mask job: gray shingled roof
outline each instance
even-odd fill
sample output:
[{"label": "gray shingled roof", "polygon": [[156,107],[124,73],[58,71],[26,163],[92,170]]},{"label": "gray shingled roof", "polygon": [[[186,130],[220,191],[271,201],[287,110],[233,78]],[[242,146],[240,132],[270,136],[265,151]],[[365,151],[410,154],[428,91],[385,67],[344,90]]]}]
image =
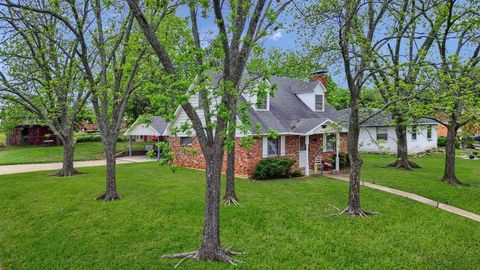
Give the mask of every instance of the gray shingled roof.
[{"label": "gray shingled roof", "polygon": [[[168,124],[162,117],[158,116],[153,116],[149,125],[152,129],[153,129],[159,134],[163,134],[163,133],[166,128]],[[125,133],[124,135],[136,135],[134,134],[130,134],[131,130],[137,125],[137,122],[135,122]],[[156,134],[152,134],[150,135],[154,135]]]},{"label": "gray shingled roof", "polygon": [[[361,126],[366,127],[372,127],[391,126],[394,124],[392,118],[392,114],[386,112],[382,112],[369,119],[364,123],[361,124]],[[425,118],[420,118],[412,122],[408,125],[435,125],[438,123],[433,120]],[[360,114],[360,121],[367,118],[368,116],[377,111],[377,109],[364,109]],[[348,119],[350,109],[345,109],[340,111],[341,114],[343,114],[345,119]]]},{"label": "gray shingled roof", "polygon": [[162,117],[158,116],[154,116],[152,119],[152,121],[150,124],[150,126],[160,134],[163,134],[163,130],[164,131],[168,124]]},{"label": "gray shingled roof", "polygon": [[[248,111],[250,121],[253,125],[260,124],[262,132],[267,132],[272,129],[280,133],[298,133],[303,134],[313,129],[327,120],[339,123],[343,118],[344,115],[328,104],[327,100],[325,100],[325,112],[313,111],[297,97],[297,94],[312,93],[321,81],[305,81],[297,79],[281,77],[270,77],[269,82],[277,86],[274,96],[270,96],[270,110],[266,111],[257,111],[251,107]],[[217,87],[222,78],[221,74],[214,72],[210,72],[211,79],[213,87]],[[242,77],[241,86],[255,78],[246,72]]]},{"label": "gray shingled roof", "polygon": [[298,98],[296,94],[303,93],[312,93],[319,82],[318,81],[306,82],[296,79],[277,77],[270,77],[270,83],[277,85],[277,89],[272,97],[270,97],[270,111],[257,111],[252,108],[249,109],[249,113],[250,119],[253,124],[257,123],[261,124],[263,133],[271,129],[275,130],[281,133],[305,133],[321,124],[327,120],[337,122],[344,118],[342,114],[326,102],[324,112],[313,111]]}]

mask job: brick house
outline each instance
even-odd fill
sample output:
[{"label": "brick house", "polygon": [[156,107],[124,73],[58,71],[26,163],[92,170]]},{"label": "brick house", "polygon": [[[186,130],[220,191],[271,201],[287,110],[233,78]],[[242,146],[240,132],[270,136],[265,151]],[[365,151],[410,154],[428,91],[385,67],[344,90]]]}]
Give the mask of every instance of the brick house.
[{"label": "brick house", "polygon": [[88,120],[82,120],[77,126],[77,130],[82,132],[91,133],[97,132],[99,131],[98,126],[99,125],[95,124]]},{"label": "brick house", "polygon": [[[241,147],[239,143],[243,135],[237,134],[235,151],[236,155],[236,175],[251,176],[258,162],[263,159],[274,157],[292,157],[295,161],[295,167],[300,169],[309,176],[317,157],[328,158],[326,157],[338,158],[339,152],[347,152],[347,130],[339,123],[344,121],[345,115],[328,104],[327,100],[326,77],[326,72],[320,71],[312,74],[310,81],[279,77],[271,77],[268,83],[276,85],[276,90],[273,96],[269,96],[265,102],[258,106],[255,96],[244,95],[241,97],[251,105],[248,111],[249,117],[252,124],[260,124],[261,131],[251,131],[254,138],[254,145],[248,149]],[[170,146],[175,155],[174,163],[179,166],[200,169],[205,169],[205,161],[199,143],[193,134],[184,134],[176,132],[176,136],[169,136]],[[179,107],[176,113],[176,120],[168,124],[163,135],[169,135],[171,129],[180,126],[189,120],[184,111]],[[269,130],[274,130],[280,135],[276,138],[268,138]],[[194,96],[189,100],[195,107],[198,103],[198,96]],[[226,154],[223,169],[226,170]],[[198,109],[199,116],[204,114]]]}]

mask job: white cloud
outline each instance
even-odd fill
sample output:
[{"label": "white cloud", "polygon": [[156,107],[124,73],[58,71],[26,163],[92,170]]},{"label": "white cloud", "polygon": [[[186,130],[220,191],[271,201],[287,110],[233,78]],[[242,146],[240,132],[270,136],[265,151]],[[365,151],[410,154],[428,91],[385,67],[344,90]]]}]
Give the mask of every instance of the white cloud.
[{"label": "white cloud", "polygon": [[271,35],[271,39],[274,41],[276,41],[282,38],[282,34],[281,31],[277,31]]}]

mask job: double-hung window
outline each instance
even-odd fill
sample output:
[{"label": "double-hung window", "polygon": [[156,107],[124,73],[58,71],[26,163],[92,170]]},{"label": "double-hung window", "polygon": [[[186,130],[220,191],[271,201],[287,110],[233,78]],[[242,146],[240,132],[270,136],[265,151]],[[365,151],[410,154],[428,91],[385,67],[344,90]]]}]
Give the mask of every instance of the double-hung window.
[{"label": "double-hung window", "polygon": [[388,141],[388,127],[377,127],[376,130],[376,137],[377,141]]},{"label": "double-hung window", "polygon": [[416,126],[412,126],[412,128],[411,137],[412,141],[416,141],[417,139],[417,128]]},{"label": "double-hung window", "polygon": [[267,105],[268,99],[267,101],[268,97],[264,97],[266,98],[262,98],[258,99],[256,105],[255,103],[255,108],[258,110],[267,110],[268,104]]},{"label": "double-hung window", "polygon": [[267,144],[267,153],[269,157],[272,156],[279,156],[280,152],[280,141],[278,138],[274,139],[269,138]]},{"label": "double-hung window", "polygon": [[332,133],[333,134],[327,134],[326,137],[325,147],[325,151],[332,151],[336,150],[336,134]]},{"label": "double-hung window", "polygon": [[323,95],[315,95],[315,110],[319,111],[323,111],[324,109],[324,102]]},{"label": "double-hung window", "polygon": [[427,128],[427,139],[431,140],[432,138],[432,127],[430,124]]},{"label": "double-hung window", "polygon": [[183,146],[191,146],[193,141],[193,137],[180,137],[180,145]]}]

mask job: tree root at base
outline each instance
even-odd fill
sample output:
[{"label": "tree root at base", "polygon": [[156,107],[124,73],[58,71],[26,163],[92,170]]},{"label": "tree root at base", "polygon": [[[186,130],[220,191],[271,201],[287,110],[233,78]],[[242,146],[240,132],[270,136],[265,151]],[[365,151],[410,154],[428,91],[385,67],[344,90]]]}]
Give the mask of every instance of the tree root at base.
[{"label": "tree root at base", "polygon": [[445,177],[442,178],[442,181],[449,184],[456,186],[469,186],[468,184],[461,182],[458,178],[454,176],[454,177],[447,178]]},{"label": "tree root at base", "polygon": [[364,217],[381,214],[378,212],[372,212],[366,211],[362,209],[349,209],[348,207],[338,213],[329,216],[336,216],[345,215],[353,217]]},{"label": "tree root at base", "polygon": [[226,194],[222,200],[223,204],[226,205],[240,205],[240,204],[237,198],[235,197],[237,196],[228,196]]},{"label": "tree root at base", "polygon": [[64,177],[68,177],[73,176],[78,174],[80,173],[76,170],[65,172],[63,169],[55,173],[48,175],[51,176]]},{"label": "tree root at base", "polygon": [[421,168],[421,166],[416,163],[409,160],[405,160],[399,159],[394,162],[387,165],[388,167],[399,168],[403,168],[409,170],[415,169],[417,168]]},{"label": "tree root at base", "polygon": [[107,192],[109,193],[105,193],[98,197],[97,196],[97,200],[103,200],[105,202],[117,200],[121,199],[120,195],[118,193],[114,192]]},{"label": "tree root at base", "polygon": [[243,255],[243,253],[235,252],[228,249],[222,250],[224,249],[220,249],[213,254],[209,254],[209,256],[204,258],[199,251],[195,251],[189,252],[163,255],[162,258],[178,258],[182,259],[173,267],[176,268],[187,259],[199,260],[212,261],[217,261],[231,264],[236,265],[239,263],[243,263],[243,261],[237,260],[232,258],[232,256],[239,255]]}]

